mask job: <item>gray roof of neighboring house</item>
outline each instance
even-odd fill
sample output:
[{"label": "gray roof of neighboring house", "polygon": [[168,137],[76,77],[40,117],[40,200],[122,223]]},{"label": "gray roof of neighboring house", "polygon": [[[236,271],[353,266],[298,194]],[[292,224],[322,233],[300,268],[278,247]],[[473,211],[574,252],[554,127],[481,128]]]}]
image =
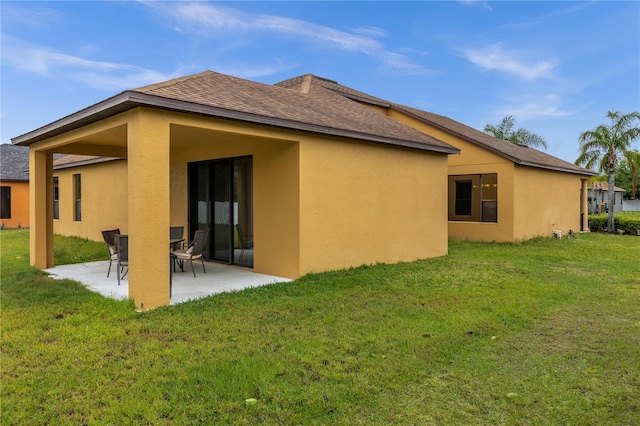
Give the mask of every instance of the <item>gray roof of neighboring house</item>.
[{"label": "gray roof of neighboring house", "polygon": [[13,143],[26,145],[102,119],[139,106],[161,108],[253,123],[356,139],[448,154],[460,152],[457,148],[385,116],[380,115],[371,109],[323,87],[315,85],[308,90],[293,90],[276,85],[268,85],[209,71],[146,86],[127,91],[28,133],[12,139]]},{"label": "gray roof of neighboring house", "polygon": [[[334,81],[315,77],[311,83],[315,85],[319,85],[354,100],[397,110],[413,117],[418,120],[461,138],[473,144],[480,146],[517,164],[592,176],[598,175],[597,173],[532,148],[499,139],[444,116],[390,102],[341,85]],[[285,87],[299,87],[307,76],[301,76],[277,84]]]},{"label": "gray roof of neighboring house", "polygon": [[0,147],[0,180],[13,181],[29,181],[29,148],[24,146],[17,146],[9,144],[2,144]]}]

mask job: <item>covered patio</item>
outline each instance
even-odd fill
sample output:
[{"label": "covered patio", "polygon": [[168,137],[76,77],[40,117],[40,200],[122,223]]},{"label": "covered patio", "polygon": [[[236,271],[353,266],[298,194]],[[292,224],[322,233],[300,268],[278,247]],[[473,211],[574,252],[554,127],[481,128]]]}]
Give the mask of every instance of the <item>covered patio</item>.
[{"label": "covered patio", "polygon": [[[196,277],[194,278],[189,265],[185,265],[184,273],[178,269],[172,275],[172,290],[170,300],[170,306],[180,303],[225,292],[239,291],[244,289],[262,286],[280,282],[287,282],[291,279],[271,275],[256,273],[246,269],[205,262],[206,274],[202,270],[202,266],[199,262],[193,265],[196,269]],[[117,282],[116,272],[113,267],[109,277],[105,276],[109,265],[108,261],[93,262],[56,266],[44,270],[56,279],[69,279],[80,282],[90,290],[114,299],[127,299],[129,295],[128,273],[122,280],[119,286]]]}]

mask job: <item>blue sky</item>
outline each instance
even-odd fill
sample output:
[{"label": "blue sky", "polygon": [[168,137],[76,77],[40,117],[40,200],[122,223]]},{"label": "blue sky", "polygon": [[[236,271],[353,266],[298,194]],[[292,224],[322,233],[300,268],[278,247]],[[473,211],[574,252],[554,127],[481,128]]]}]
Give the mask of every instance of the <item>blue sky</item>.
[{"label": "blue sky", "polygon": [[1,143],[128,89],[202,71],[211,70],[269,84],[310,72],[375,96],[449,117],[481,131],[487,123],[496,124],[505,116],[514,115],[518,124],[546,138],[549,153],[572,163],[578,157],[578,134],[605,122],[607,110],[640,111],[640,1],[545,2],[467,1],[396,2],[285,2],[51,1],[35,2],[1,1]]}]

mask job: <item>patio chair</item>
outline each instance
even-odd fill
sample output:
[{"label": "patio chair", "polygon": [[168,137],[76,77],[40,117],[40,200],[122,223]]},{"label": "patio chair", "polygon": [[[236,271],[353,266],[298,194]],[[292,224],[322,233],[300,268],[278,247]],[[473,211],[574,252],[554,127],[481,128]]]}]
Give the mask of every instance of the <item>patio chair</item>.
[{"label": "patio chair", "polygon": [[[170,238],[171,240],[182,239],[184,238],[184,227],[180,226],[176,226],[178,227],[170,227]],[[172,244],[171,243],[170,249],[171,247],[172,252],[182,248],[182,242],[177,242]]]},{"label": "patio chair", "polygon": [[194,277],[196,277],[195,271],[193,265],[193,260],[200,259],[202,264],[204,273],[206,273],[205,264],[204,266],[203,256],[208,237],[208,230],[196,230],[193,241],[190,243],[185,251],[180,250],[173,252],[176,256],[178,262],[181,262],[181,268],[184,272],[183,266],[185,261],[190,261],[191,266]]},{"label": "patio chair", "polygon": [[244,232],[241,227],[240,224],[236,224],[236,227],[238,234],[240,244],[241,252],[238,262],[241,262],[244,255],[246,249],[253,250],[253,236]]},{"label": "patio chair", "polygon": [[102,235],[105,243],[107,247],[109,254],[109,267],[107,277],[109,277],[111,267],[113,261],[117,261],[117,251],[115,239],[115,235],[120,235],[120,230],[118,229],[102,231]]},{"label": "patio chair", "polygon": [[[128,271],[128,235],[121,234],[117,234],[115,237],[117,250],[117,269],[118,285],[120,285],[121,278],[125,277]],[[122,272],[123,272],[125,267],[127,267],[127,271],[121,276]]]}]

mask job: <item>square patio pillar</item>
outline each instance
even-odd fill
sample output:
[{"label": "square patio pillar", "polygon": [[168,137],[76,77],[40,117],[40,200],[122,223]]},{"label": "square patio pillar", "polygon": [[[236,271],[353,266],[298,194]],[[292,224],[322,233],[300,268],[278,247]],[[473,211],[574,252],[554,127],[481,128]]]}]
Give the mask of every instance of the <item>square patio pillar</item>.
[{"label": "square patio pillar", "polygon": [[138,309],[145,310],[169,304],[170,298],[169,236],[170,216],[170,129],[168,119],[160,112],[139,108],[134,111],[127,127],[128,193],[122,196],[128,198],[129,270],[129,295]]},{"label": "square patio pillar", "polygon": [[29,187],[30,219],[30,265],[40,269],[45,269],[54,266],[53,245],[53,186],[52,182],[53,176],[53,154],[48,151],[39,151],[30,147],[29,154],[30,159],[29,174],[30,183]]},{"label": "square patio pillar", "polygon": [[580,209],[581,215],[580,232],[589,232],[588,219],[588,179],[581,179],[581,192]]}]

